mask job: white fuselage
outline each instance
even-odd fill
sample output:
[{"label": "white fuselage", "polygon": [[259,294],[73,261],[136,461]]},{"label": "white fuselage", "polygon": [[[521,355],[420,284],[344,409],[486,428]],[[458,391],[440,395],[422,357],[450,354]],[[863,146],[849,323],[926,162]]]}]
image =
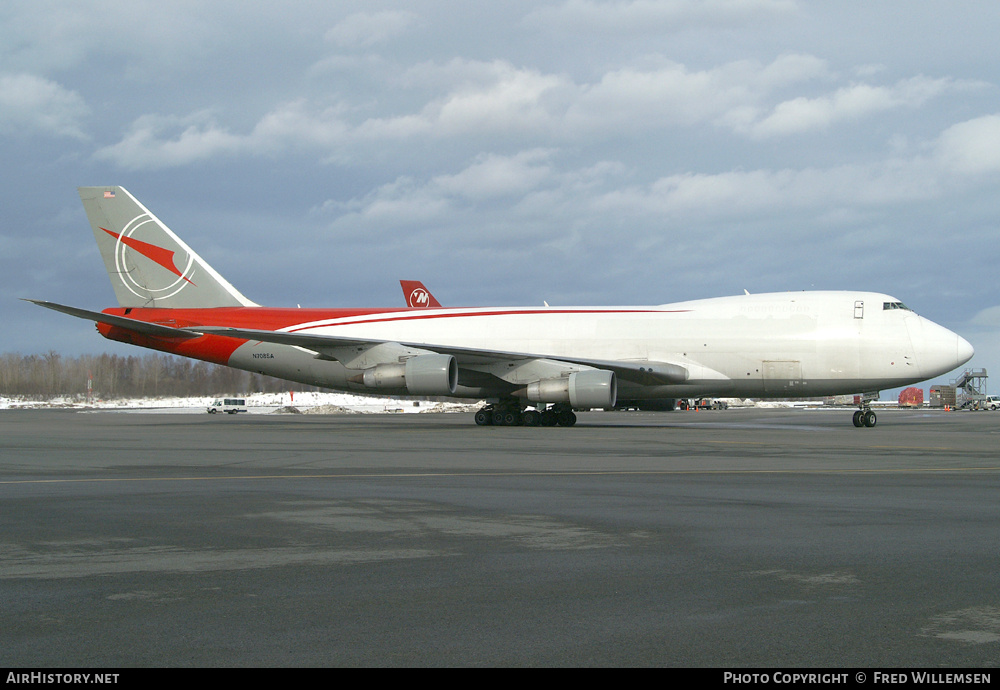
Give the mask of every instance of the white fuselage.
[{"label": "white fuselage", "polygon": [[[972,357],[972,348],[963,338],[903,307],[897,299],[884,294],[846,291],[760,294],[708,299],[649,307],[495,308],[434,309],[334,317],[282,329],[291,332],[520,353],[533,357],[662,362],[683,366],[689,373],[685,383],[646,386],[619,380],[619,398],[653,398],[728,395],[764,397],[800,397],[876,391],[923,381],[954,369]],[[312,364],[308,380],[338,388],[350,388],[337,362],[323,362],[325,373]],[[230,364],[255,370],[268,369],[261,360],[247,361],[250,351],[293,349],[286,346],[248,343],[234,354]],[[490,392],[478,385],[464,386],[461,376],[459,394],[474,397]],[[487,370],[466,363],[466,371]],[[273,372],[293,379],[287,370]]]}]

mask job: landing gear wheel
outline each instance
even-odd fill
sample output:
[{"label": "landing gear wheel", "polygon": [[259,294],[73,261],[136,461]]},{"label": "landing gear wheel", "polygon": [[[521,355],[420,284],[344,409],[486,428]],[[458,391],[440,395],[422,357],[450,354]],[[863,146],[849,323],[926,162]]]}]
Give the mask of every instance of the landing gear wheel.
[{"label": "landing gear wheel", "polygon": [[492,424],[492,414],[485,409],[481,409],[476,412],[474,417],[477,425],[484,426]]},{"label": "landing gear wheel", "polygon": [[866,427],[870,428],[876,426],[877,422],[877,417],[875,412],[870,409],[863,409],[855,411],[852,421],[855,427]]},{"label": "landing gear wheel", "polygon": [[574,412],[569,410],[558,413],[558,422],[560,426],[569,427],[575,425],[577,418]]},{"label": "landing gear wheel", "polygon": [[494,410],[491,416],[492,424],[498,426],[515,426],[520,425],[521,421],[520,413],[514,410],[506,409],[502,409],[500,410]]},{"label": "landing gear wheel", "polygon": [[521,416],[521,421],[522,425],[532,427],[541,425],[541,413],[536,410],[525,410]]},{"label": "landing gear wheel", "polygon": [[540,424],[544,427],[551,427],[558,424],[558,416],[554,411],[549,409],[541,413]]}]

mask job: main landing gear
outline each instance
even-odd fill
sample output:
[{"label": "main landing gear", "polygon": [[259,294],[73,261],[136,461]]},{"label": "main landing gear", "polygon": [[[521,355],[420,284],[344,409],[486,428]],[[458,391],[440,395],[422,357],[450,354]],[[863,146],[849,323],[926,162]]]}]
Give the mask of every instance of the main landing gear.
[{"label": "main landing gear", "polygon": [[578,420],[570,405],[559,403],[545,409],[525,409],[518,402],[510,403],[502,402],[483,407],[475,413],[475,421],[477,425],[484,426],[492,425],[499,426],[538,426],[549,427],[558,425],[568,427],[573,426]]}]

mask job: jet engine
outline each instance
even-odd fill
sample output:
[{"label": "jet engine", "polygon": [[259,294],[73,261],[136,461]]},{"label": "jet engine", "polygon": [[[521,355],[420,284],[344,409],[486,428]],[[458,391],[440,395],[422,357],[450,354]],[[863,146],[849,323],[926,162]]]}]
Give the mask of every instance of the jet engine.
[{"label": "jet engine", "polygon": [[453,356],[433,354],[412,357],[401,363],[391,363],[379,364],[364,371],[362,381],[366,387],[380,389],[404,389],[411,395],[452,395],[456,392],[458,372],[457,362]]},{"label": "jet engine", "polygon": [[545,379],[529,384],[525,393],[529,401],[550,403],[569,402],[573,408],[587,409],[592,408],[614,408],[617,395],[617,385],[614,372],[603,370],[589,370],[573,373],[566,377]]}]

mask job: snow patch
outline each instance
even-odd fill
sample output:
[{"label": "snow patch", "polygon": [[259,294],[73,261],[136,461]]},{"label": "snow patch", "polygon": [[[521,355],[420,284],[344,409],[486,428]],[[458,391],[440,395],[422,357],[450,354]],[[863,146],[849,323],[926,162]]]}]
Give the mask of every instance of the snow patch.
[{"label": "snow patch", "polygon": [[[359,414],[455,412],[464,412],[477,409],[481,404],[419,401],[328,392],[296,392],[291,393],[261,393],[242,396],[246,401],[248,414],[296,413],[317,414]],[[191,414],[206,413],[209,405],[222,395],[209,397],[171,398],[146,398],[88,401],[76,398],[58,397],[46,400],[30,400],[0,396],[0,410],[25,409],[72,409],[82,411],[111,411]]]}]

